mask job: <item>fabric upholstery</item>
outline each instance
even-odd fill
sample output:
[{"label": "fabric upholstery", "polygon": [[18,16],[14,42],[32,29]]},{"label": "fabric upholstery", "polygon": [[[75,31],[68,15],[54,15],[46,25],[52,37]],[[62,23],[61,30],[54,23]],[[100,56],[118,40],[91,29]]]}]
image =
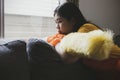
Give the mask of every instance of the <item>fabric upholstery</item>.
[{"label": "fabric upholstery", "polygon": [[53,47],[48,44],[45,42],[39,39],[30,39],[27,46],[28,49],[27,49],[29,56],[29,60],[31,68],[31,80],[87,80],[91,79],[92,80],[96,80],[96,76],[94,75],[96,75],[93,70],[89,69],[89,68],[82,64],[81,60],[75,63],[71,64],[67,64],[63,63],[63,62],[60,57],[56,52]]},{"label": "fabric upholstery", "polygon": [[23,41],[19,40],[15,40],[13,41],[8,42],[4,44],[1,44],[0,47],[0,80],[29,80],[29,71],[27,59],[26,48],[26,43]]}]

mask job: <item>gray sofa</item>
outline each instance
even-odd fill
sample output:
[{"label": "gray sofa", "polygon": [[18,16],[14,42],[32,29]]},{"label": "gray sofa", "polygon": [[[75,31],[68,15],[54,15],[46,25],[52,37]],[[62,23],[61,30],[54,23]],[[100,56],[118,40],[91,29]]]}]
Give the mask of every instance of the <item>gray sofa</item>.
[{"label": "gray sofa", "polygon": [[26,43],[25,41],[21,40],[3,41],[5,40],[0,41],[0,80],[120,80],[120,75],[119,77],[120,72],[109,71],[105,72],[95,70],[83,64],[82,60],[77,61],[76,63],[70,64],[66,64],[62,61],[60,57],[56,52],[53,47],[43,41],[39,39],[31,39]]},{"label": "gray sofa", "polygon": [[26,43],[24,41],[20,40],[14,40],[10,41],[2,40],[0,42],[0,80],[30,80],[29,77],[30,72],[29,70],[29,66],[27,58],[26,49]]}]

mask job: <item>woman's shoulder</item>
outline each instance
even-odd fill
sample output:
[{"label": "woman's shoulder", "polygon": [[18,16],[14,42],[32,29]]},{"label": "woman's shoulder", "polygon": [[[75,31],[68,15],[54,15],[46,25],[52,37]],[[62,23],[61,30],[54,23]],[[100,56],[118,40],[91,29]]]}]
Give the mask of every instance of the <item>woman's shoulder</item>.
[{"label": "woman's shoulder", "polygon": [[87,32],[100,29],[101,28],[96,25],[92,23],[86,23],[82,25],[78,30],[78,32]]}]

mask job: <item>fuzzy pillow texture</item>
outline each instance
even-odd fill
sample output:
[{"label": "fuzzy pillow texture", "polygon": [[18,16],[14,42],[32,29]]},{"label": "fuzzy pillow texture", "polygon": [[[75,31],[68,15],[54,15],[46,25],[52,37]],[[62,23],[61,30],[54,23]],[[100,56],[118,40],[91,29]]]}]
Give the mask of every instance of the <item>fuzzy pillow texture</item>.
[{"label": "fuzzy pillow texture", "polygon": [[71,33],[67,35],[61,40],[60,47],[64,52],[69,54],[76,55],[80,57],[84,57],[97,60],[103,60],[109,58],[109,54],[112,47],[114,43],[113,42],[113,35],[114,33],[112,31],[108,30],[104,31],[100,30],[94,30],[92,31],[91,31],[87,33],[83,33],[77,32]]}]

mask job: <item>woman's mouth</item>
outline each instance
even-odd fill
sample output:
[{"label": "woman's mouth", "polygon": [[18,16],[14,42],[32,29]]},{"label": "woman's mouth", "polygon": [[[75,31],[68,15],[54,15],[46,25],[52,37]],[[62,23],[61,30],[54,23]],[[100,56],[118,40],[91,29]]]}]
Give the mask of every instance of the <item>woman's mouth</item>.
[{"label": "woman's mouth", "polygon": [[58,33],[61,33],[60,29],[59,31],[58,29]]}]

